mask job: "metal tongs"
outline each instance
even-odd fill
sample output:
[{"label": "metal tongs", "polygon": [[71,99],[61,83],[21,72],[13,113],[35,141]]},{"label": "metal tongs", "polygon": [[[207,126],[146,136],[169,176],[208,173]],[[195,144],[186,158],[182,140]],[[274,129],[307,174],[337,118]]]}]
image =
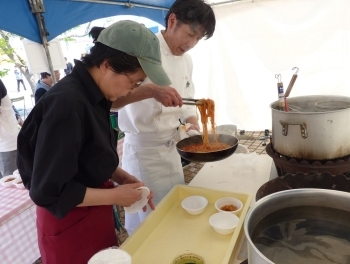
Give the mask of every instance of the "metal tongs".
[{"label": "metal tongs", "polygon": [[295,70],[296,68],[296,71],[294,75],[293,75],[291,80],[286,91],[284,95],[285,98],[288,97],[291,91],[298,76],[297,73],[298,75],[299,68],[297,67],[293,67],[292,70]]},{"label": "metal tongs", "polygon": [[292,70],[293,70],[297,69],[296,70],[295,74],[293,75],[291,80],[286,91],[284,95],[284,108],[285,112],[289,112],[289,108],[287,104],[287,99],[286,99],[289,95],[291,91],[298,76],[297,73],[298,75],[299,68],[297,67],[293,67]]},{"label": "metal tongs", "polygon": [[200,99],[184,98],[182,98],[183,102],[183,104],[188,105],[199,105],[203,104],[200,100]]}]

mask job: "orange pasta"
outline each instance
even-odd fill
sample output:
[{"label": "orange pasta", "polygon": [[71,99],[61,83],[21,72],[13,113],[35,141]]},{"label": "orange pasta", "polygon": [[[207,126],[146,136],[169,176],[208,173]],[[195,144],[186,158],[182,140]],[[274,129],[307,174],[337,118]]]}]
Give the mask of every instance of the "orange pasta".
[{"label": "orange pasta", "polygon": [[[199,110],[201,118],[201,122],[203,126],[203,136],[202,134],[203,144],[194,144],[180,148],[187,152],[212,152],[227,149],[231,147],[229,144],[223,143],[217,141],[217,137],[215,131],[215,118],[214,120],[215,112],[215,104],[213,100],[209,99],[201,99],[202,104],[198,104],[197,107]],[[210,119],[212,133],[214,134],[214,142],[209,142],[208,123]]]},{"label": "orange pasta", "polygon": [[203,104],[198,104],[197,107],[199,110],[203,127],[203,145],[205,145],[205,146],[209,144],[208,127],[207,127],[209,119],[210,119],[212,131],[214,135],[214,141],[217,142],[217,138],[215,132],[215,118],[214,120],[215,112],[215,104],[213,100],[209,99],[202,99],[199,101]]},{"label": "orange pasta", "polygon": [[195,153],[204,152],[211,152],[218,151],[230,148],[231,146],[225,143],[217,142],[212,142],[206,145],[202,144],[194,144],[187,146],[182,147],[181,149],[187,152],[197,152]]}]

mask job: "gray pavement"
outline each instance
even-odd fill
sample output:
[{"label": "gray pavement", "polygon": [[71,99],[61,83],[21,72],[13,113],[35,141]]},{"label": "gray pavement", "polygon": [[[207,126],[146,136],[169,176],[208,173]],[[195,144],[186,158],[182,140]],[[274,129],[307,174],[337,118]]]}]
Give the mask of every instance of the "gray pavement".
[{"label": "gray pavement", "polygon": [[24,90],[22,85],[20,85],[20,92],[17,91],[17,86],[5,87],[7,88],[10,99],[18,98],[23,96],[24,100],[13,102],[13,104],[16,108],[20,114],[23,120],[26,118],[34,106],[34,98],[31,97],[32,93],[32,92],[29,85],[27,87],[26,85],[26,90]]}]

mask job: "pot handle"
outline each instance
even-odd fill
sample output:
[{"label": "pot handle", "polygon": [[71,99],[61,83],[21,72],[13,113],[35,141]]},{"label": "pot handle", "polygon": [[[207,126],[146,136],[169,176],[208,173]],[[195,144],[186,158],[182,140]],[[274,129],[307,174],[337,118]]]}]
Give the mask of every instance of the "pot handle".
[{"label": "pot handle", "polygon": [[287,121],[279,121],[282,126],[282,135],[287,136],[288,132],[288,126],[291,125],[298,125],[300,126],[301,136],[304,139],[308,138],[307,127],[306,123],[301,122]]}]

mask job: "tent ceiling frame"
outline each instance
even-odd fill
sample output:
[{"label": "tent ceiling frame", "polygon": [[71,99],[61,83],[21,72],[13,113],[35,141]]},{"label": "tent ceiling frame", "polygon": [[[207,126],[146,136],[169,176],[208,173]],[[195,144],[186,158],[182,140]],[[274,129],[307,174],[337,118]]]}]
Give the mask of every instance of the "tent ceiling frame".
[{"label": "tent ceiling frame", "polygon": [[[226,1],[219,2],[213,3],[211,3],[210,6],[217,6],[227,4],[238,2],[245,1],[243,0],[230,0]],[[251,0],[252,3],[254,3],[254,0]]]},{"label": "tent ceiling frame", "polygon": [[[42,14],[46,12],[45,11],[43,0],[27,0],[29,3],[31,8],[31,12],[35,15],[39,29],[42,42],[43,46],[45,50],[48,61],[50,72],[51,70],[53,82],[56,83],[56,81],[51,57],[48,47],[50,45],[47,40],[47,36],[49,36],[49,32],[47,30],[45,26],[45,21]],[[128,2],[121,2],[110,0],[70,0],[73,2],[82,2],[100,4],[117,5],[124,6],[129,9],[136,7],[138,7],[158,10],[167,11],[170,9],[168,8],[141,4],[133,3],[129,0]],[[225,1],[209,4],[212,6],[217,6],[237,2],[245,0],[223,0]],[[252,4],[255,0],[251,0]]]},{"label": "tent ceiling frame", "polygon": [[[72,0],[72,2],[84,2],[102,4],[117,5],[124,6],[127,8],[141,7],[146,8],[160,10],[169,10],[168,8],[160,7],[157,6],[145,5],[133,3],[130,1],[126,3],[127,2],[121,2],[109,0]],[[233,3],[236,2],[245,1],[243,0],[227,0],[229,1],[224,1],[215,3],[211,3],[210,6],[216,6]],[[253,3],[254,3],[254,0],[249,0]]]},{"label": "tent ceiling frame", "polygon": [[103,4],[116,5],[125,6],[126,8],[130,8],[139,7],[152,9],[161,10],[170,10],[167,8],[155,6],[147,5],[132,3],[131,1],[127,2],[122,2],[107,0],[72,0],[72,2],[86,2],[90,3]]}]

